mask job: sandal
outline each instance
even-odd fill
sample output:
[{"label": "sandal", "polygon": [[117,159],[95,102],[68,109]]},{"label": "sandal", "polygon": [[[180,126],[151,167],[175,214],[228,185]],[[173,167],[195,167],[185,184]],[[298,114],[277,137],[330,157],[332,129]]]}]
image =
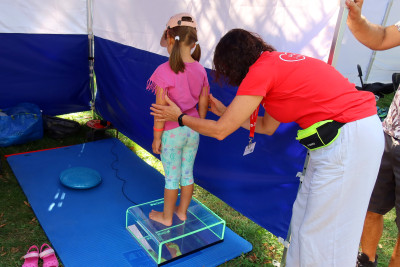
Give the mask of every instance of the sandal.
[{"label": "sandal", "polygon": [[[25,256],[22,257],[25,259],[23,266],[22,264],[22,267],[38,267],[39,254],[39,250],[37,246],[36,245],[32,245],[28,250]],[[31,251],[32,249],[36,249],[32,251]]]},{"label": "sandal", "polygon": [[[41,247],[40,252],[40,257],[43,261],[43,267],[58,267],[59,265],[57,258],[54,251],[48,244],[44,243]],[[45,250],[44,248],[47,246],[47,247]]]}]

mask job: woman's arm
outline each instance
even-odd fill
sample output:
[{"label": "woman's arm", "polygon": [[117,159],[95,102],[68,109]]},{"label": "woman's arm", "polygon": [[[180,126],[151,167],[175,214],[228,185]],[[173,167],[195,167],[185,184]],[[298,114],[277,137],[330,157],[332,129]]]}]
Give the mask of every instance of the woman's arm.
[{"label": "woman's arm", "polygon": [[199,98],[198,109],[199,114],[200,118],[204,119],[206,116],[208,109],[208,87],[203,87],[202,91]]},{"label": "woman's arm", "polygon": [[[272,135],[276,130],[279,126],[280,122],[276,120],[267,113],[265,111],[265,113],[264,117],[258,116],[256,125],[255,132],[268,135]],[[210,110],[215,114],[218,116],[223,116],[221,115],[225,112],[226,108],[221,102],[210,94],[209,96],[209,100]],[[249,130],[250,128],[250,118],[244,122],[241,126],[242,127]]]},{"label": "woman's arm", "polygon": [[[259,116],[258,116],[256,124],[255,132],[268,135],[272,135],[276,130],[280,124],[280,122],[276,120],[266,112],[265,113],[263,117]],[[248,118],[241,126],[246,129],[250,129],[250,121]]]},{"label": "woman's arm", "polygon": [[[236,96],[218,121],[202,119],[189,116],[183,116],[182,120],[183,124],[200,133],[201,134],[222,140],[240,127],[250,116],[262,101],[263,96]],[[152,109],[151,115],[155,116],[156,120],[166,121],[164,120],[173,121],[177,121],[179,116],[182,114],[181,110],[166,96],[166,100],[169,106],[165,106],[156,104],[152,104],[151,111]]]}]

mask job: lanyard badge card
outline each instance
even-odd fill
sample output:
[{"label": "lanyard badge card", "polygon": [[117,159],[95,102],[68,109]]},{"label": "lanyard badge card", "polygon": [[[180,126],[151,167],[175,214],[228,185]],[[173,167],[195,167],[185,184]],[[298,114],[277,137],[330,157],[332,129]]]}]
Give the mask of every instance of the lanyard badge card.
[{"label": "lanyard badge card", "polygon": [[253,143],[254,136],[256,124],[257,118],[258,117],[259,105],[257,108],[250,117],[250,130],[249,139],[249,143],[245,148],[245,150],[243,156],[247,155],[253,152],[255,147],[256,142]]}]

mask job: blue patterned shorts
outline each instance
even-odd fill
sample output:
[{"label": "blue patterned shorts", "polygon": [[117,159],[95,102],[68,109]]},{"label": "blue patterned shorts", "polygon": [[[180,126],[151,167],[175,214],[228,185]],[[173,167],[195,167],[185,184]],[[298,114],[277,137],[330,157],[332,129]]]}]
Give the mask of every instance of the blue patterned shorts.
[{"label": "blue patterned shorts", "polygon": [[185,126],[179,127],[164,132],[162,136],[162,141],[161,158],[165,174],[165,189],[178,189],[179,185],[184,186],[190,185],[194,183],[193,176],[193,166],[199,143],[199,133]]}]

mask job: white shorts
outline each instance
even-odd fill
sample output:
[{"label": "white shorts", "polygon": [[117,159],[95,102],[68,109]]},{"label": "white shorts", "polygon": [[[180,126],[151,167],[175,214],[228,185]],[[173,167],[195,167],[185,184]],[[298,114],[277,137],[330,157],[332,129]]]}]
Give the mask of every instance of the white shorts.
[{"label": "white shorts", "polygon": [[308,266],[317,267],[324,266],[351,267],[355,266],[364,221],[369,201],[377,176],[384,147],[384,139],[382,125],[377,115],[348,123],[342,127],[340,136],[329,146],[311,151],[305,177],[294,204],[291,225],[291,240],[286,263],[286,267]]}]

